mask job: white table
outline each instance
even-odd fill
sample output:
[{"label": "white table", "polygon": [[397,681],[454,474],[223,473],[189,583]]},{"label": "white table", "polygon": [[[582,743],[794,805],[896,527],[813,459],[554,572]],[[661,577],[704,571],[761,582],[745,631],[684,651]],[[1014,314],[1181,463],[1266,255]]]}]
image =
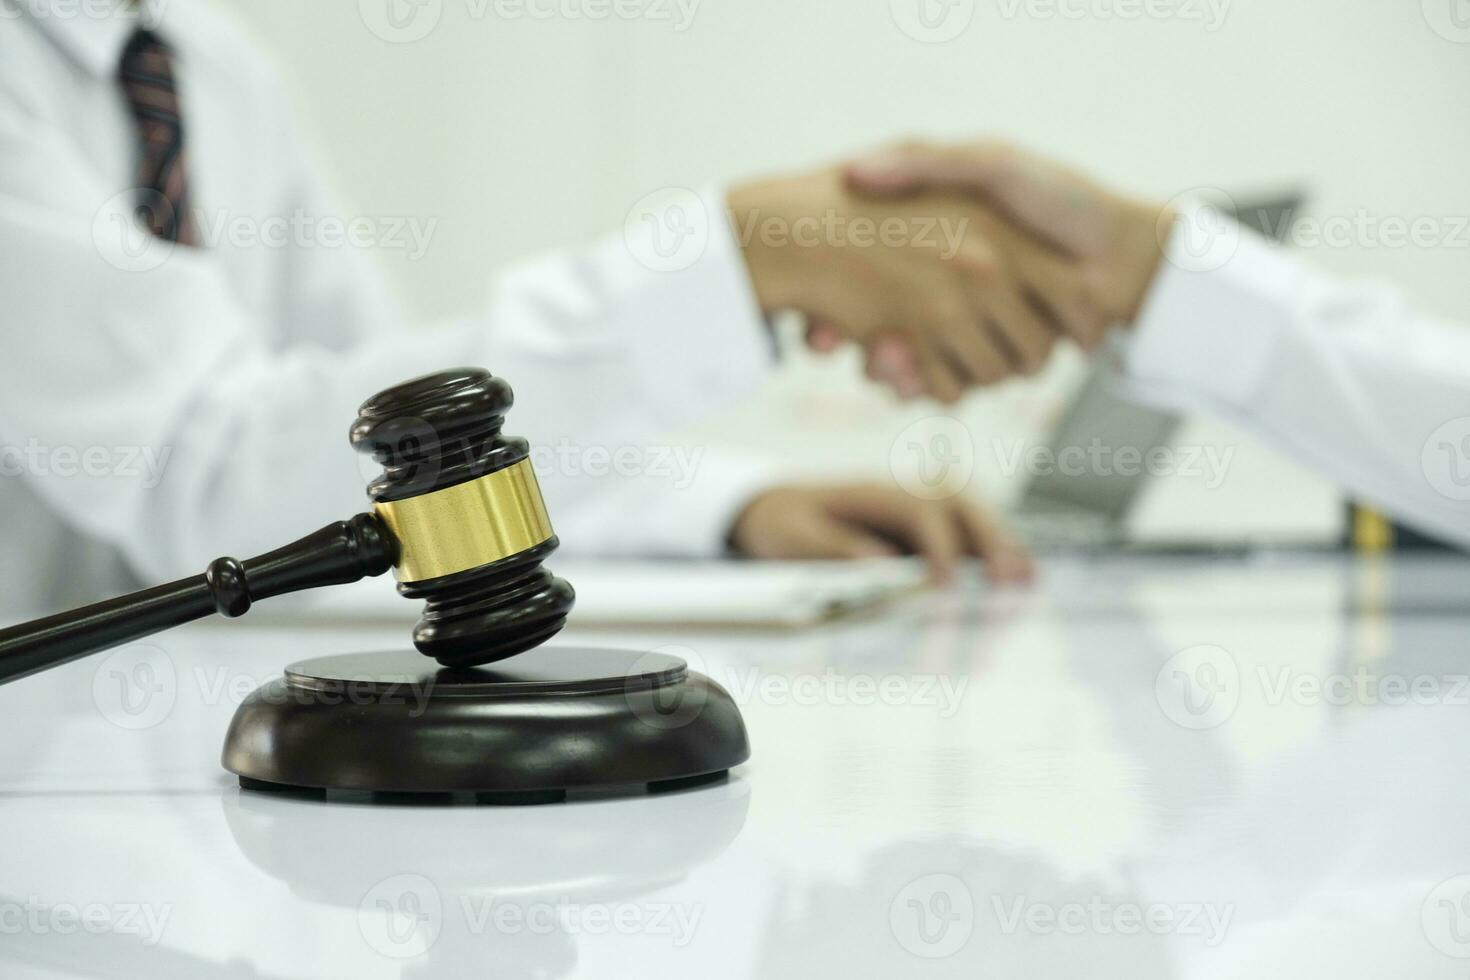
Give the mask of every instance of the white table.
[{"label": "white table", "polygon": [[1360,564],[1329,557],[1246,560],[1128,559],[1054,561],[1031,593],[985,593],[970,582],[866,617],[795,633],[566,634],[626,646],[673,646],[732,690],[747,718],[755,756],[724,785],[666,796],[598,799],[531,808],[331,804],[242,793],[217,761],[234,704],[289,661],[312,654],[401,645],[405,627],[364,630],[273,624],[264,607],[238,623],[200,625],[0,688],[4,762],[0,788],[0,976],[9,978],[416,977],[1470,977],[1470,564],[1423,560]]}]

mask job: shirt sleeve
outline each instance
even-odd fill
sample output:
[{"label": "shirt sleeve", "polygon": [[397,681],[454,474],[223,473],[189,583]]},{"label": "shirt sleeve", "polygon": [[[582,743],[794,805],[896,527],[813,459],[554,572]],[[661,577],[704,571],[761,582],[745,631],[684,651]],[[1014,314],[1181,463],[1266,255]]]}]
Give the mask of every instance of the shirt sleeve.
[{"label": "shirt sleeve", "polygon": [[1342,485],[1347,491],[1408,524],[1461,545],[1470,545],[1470,330],[1413,311],[1394,290],[1371,284],[1347,284],[1315,272],[1295,257],[1234,224],[1216,227],[1217,238],[1204,249],[1190,230],[1208,226],[1197,207],[1185,212],[1166,246],[1164,262],[1125,350],[1123,366],[1132,395],[1162,408],[1210,411],[1273,444]]},{"label": "shirt sleeve", "polygon": [[519,399],[511,425],[537,446],[536,466],[558,534],[569,553],[617,556],[648,555],[707,557],[722,553],[731,523],[745,502],[772,477],[772,461],[718,449],[673,435],[699,419],[733,406],[763,384],[773,362],[773,341],[756,302],[721,193],[711,189],[689,207],[692,233],[703,236],[699,258],[683,268],[661,271],[629,232],[613,235],[588,250],[529,262],[508,271],[497,287],[490,309],[494,370],[512,382]]},{"label": "shirt sleeve", "polygon": [[[138,573],[160,579],[200,566],[218,554],[255,554],[364,508],[364,480],[376,468],[349,448],[345,433],[361,402],[380,388],[427,371],[462,364],[483,364],[511,382],[519,397],[506,428],[540,445],[592,448],[596,459],[625,447],[653,454],[669,430],[728,404],[758,384],[771,362],[768,343],[719,194],[703,195],[706,243],[698,260],[671,272],[647,268],[624,234],[582,251],[531,262],[503,276],[486,311],[450,328],[339,333],[332,341],[275,336],[260,298],[226,275],[206,250],[175,247],[160,260],[124,232],[131,210],[59,131],[0,110],[0,294],[6,299],[6,352],[0,359],[0,443],[81,457],[68,476],[31,469],[23,476],[60,520],[119,547]],[[542,472],[553,519],[573,551],[622,551],[634,541],[669,542],[689,552],[707,551],[722,539],[733,502],[715,491],[681,509],[634,497],[632,479],[602,500],[598,482],[554,465]],[[325,306],[363,283],[362,273],[337,268],[297,287]],[[85,466],[105,455],[133,466]],[[627,508],[612,514],[608,500],[623,500]],[[721,490],[747,487],[734,477]]]},{"label": "shirt sleeve", "polygon": [[[685,442],[655,448],[638,456],[644,471],[604,481],[577,506],[563,509],[566,518],[556,518],[557,531],[569,554],[593,553],[599,557],[719,557],[729,550],[729,536],[741,512],[754,497],[780,481],[780,469],[768,460],[732,450]],[[596,548],[583,547],[576,542],[593,542]]]}]

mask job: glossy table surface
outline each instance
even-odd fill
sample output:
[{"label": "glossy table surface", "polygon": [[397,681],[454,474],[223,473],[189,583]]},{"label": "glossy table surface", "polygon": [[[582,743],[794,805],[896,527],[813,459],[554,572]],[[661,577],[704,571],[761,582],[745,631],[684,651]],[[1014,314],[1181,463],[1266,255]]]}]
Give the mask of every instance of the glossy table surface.
[{"label": "glossy table surface", "polygon": [[662,796],[620,796],[525,808],[327,803],[243,793],[217,762],[222,736],[238,700],[296,658],[401,644],[406,626],[354,629],[259,619],[194,626],[1,688],[0,843],[0,975],[6,978],[741,977],[1470,977],[1470,563],[1427,559],[1366,562],[1317,555],[1243,559],[1129,558],[1053,560],[1030,591],[986,591],[973,580],[808,631],[566,633],[568,641],[673,650],[727,686],[744,711],[755,755],[724,784]]}]

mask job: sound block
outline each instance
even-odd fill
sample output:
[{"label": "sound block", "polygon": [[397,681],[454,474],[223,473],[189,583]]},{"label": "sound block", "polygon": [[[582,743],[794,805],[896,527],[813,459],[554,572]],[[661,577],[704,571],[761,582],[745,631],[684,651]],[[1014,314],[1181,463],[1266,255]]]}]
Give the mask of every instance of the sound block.
[{"label": "sound block", "polygon": [[222,762],[246,789],[326,796],[326,791],[405,795],[473,794],[482,803],[538,803],[564,800],[568,791],[645,787],[654,792],[719,778],[749,757],[748,739],[739,711],[725,689],[675,656],[651,652],[550,646],[481,668],[443,668],[415,651],[351,654],[300,661],[244,699],[227,732]]}]

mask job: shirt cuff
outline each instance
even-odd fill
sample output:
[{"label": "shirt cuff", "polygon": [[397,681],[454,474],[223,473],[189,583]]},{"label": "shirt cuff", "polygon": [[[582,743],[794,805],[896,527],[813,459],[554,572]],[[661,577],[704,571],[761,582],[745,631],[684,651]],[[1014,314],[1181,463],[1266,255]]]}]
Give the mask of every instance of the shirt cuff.
[{"label": "shirt cuff", "polygon": [[1164,251],[1164,260],[1123,350],[1122,365],[1130,390],[1147,401],[1172,403],[1205,401],[1235,405],[1251,405],[1266,378],[1301,277],[1300,268],[1272,244],[1245,229],[1210,204],[1195,201],[1179,213]]},{"label": "shirt cuff", "polygon": [[[755,496],[779,482],[778,467],[769,461],[733,451],[692,445],[671,446],[667,464],[636,477],[614,477],[580,498],[578,503],[556,518],[557,531],[569,554],[606,558],[645,557],[715,558],[729,553],[728,539],[737,518]],[[594,542],[591,548],[576,548],[577,542]]]}]

